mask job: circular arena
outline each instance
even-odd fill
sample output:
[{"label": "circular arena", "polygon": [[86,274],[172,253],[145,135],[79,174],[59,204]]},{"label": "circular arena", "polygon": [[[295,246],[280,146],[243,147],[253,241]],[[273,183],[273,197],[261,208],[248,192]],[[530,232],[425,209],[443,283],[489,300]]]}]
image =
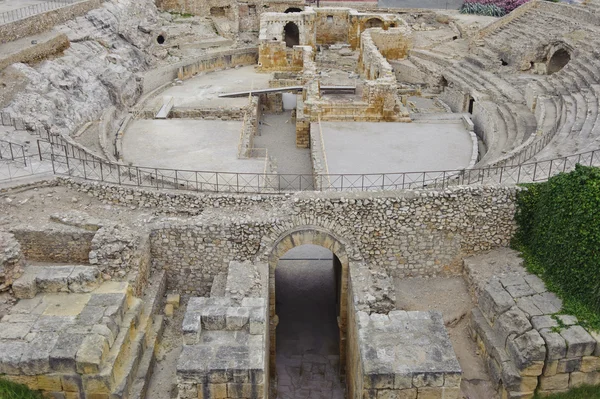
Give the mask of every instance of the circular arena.
[{"label": "circular arena", "polygon": [[582,320],[564,311],[563,300],[548,282],[527,270],[519,253],[509,247],[518,229],[519,196],[523,183],[543,182],[581,166],[600,167],[600,3],[596,0],[561,2],[530,0],[501,17],[468,14],[462,1],[367,0],[363,1],[180,0],[0,0],[0,383],[23,384],[47,397],[103,399],[123,398],[362,398],[459,399],[531,398],[600,383],[600,336]]}]

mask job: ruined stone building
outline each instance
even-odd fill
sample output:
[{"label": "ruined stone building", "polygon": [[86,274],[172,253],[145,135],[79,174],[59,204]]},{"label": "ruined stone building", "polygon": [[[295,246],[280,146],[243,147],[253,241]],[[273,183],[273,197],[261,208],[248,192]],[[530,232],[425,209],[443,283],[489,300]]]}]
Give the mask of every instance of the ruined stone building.
[{"label": "ruined stone building", "polygon": [[537,277],[526,272],[518,255],[508,248],[515,229],[517,183],[541,181],[581,164],[600,165],[600,3],[594,0],[571,4],[532,0],[502,18],[464,15],[452,10],[378,8],[376,2],[306,4],[302,1],[98,0],[44,2],[22,9],[8,1],[0,7],[0,378],[23,384],[52,398],[370,398],[527,398],[600,382],[600,337],[572,316],[550,317],[562,309],[562,301]]}]

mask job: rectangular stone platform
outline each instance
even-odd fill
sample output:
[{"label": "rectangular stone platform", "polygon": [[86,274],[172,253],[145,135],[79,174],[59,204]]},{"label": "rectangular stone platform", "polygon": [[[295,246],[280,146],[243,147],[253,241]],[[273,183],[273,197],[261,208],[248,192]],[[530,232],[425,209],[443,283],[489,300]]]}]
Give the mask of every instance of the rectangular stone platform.
[{"label": "rectangular stone platform", "polygon": [[358,312],[358,343],[360,354],[358,369],[364,374],[362,381],[355,378],[355,390],[363,391],[361,398],[433,398],[456,399],[460,398],[460,385],[462,372],[443,322],[441,313],[434,311],[427,312],[415,311],[397,311],[387,314],[368,314],[364,312]]}]

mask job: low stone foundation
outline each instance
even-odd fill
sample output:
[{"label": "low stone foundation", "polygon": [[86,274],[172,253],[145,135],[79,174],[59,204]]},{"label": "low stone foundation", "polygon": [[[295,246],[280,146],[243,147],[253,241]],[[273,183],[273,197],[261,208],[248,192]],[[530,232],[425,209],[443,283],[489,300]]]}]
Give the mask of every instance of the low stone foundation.
[{"label": "low stone foundation", "polygon": [[548,292],[543,282],[536,276],[529,274],[522,268],[504,277],[492,279],[479,294],[478,307],[472,310],[470,321],[470,334],[477,342],[485,361],[493,382],[502,392],[503,398],[533,398],[535,391],[542,395],[562,392],[586,384],[595,385],[600,384],[600,336],[583,328],[574,316],[557,314],[562,310],[562,302],[555,294]]}]

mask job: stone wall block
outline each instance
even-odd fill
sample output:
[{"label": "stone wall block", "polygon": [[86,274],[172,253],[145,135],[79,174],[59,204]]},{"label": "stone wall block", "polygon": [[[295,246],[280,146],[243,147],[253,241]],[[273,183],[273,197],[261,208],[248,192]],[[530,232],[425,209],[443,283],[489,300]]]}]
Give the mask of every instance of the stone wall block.
[{"label": "stone wall block", "polygon": [[567,351],[566,358],[573,358],[585,356],[588,356],[594,353],[596,346],[596,341],[582,326],[572,326],[571,327],[561,330],[560,335],[564,338],[567,345]]}]

